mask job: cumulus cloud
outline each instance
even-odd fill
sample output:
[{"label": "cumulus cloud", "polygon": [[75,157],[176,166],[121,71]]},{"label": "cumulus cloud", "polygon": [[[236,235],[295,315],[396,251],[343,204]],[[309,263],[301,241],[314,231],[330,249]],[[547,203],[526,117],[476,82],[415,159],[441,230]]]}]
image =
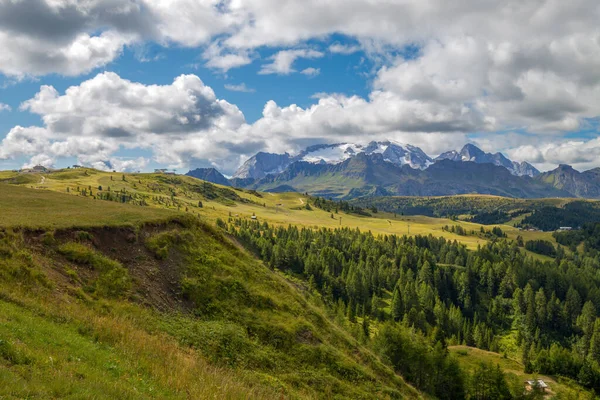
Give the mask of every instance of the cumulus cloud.
[{"label": "cumulus cloud", "polygon": [[[124,168],[146,165],[139,161],[126,163],[112,157],[121,148],[145,148],[151,150],[158,161],[177,166],[187,165],[194,160],[207,160],[217,162],[230,156],[227,146],[239,145],[244,141],[238,132],[245,123],[244,116],[236,106],[216,97],[213,90],[207,86],[195,75],[183,75],[178,77],[169,85],[146,85],[123,79],[116,74],[107,72],[69,88],[62,95],[53,86],[42,86],[34,97],[22,103],[21,109],[40,115],[44,127],[25,127],[17,126],[10,131],[0,144],[0,158],[13,158],[17,156],[37,156],[43,153],[49,160],[64,157],[77,157],[88,165]],[[228,138],[225,144],[219,143]]]},{"label": "cumulus cloud", "polygon": [[569,164],[580,170],[585,170],[600,166],[597,161],[600,156],[600,139],[597,138],[588,140],[574,140],[548,141],[543,138],[539,138],[538,143],[522,145],[506,151],[507,154],[516,159],[528,160],[543,169],[550,169],[559,164]]},{"label": "cumulus cloud", "polygon": [[[262,51],[277,51],[258,73],[284,75],[298,72],[294,67],[297,60],[323,58],[325,53],[309,47],[333,34],[345,36],[353,45],[333,43],[326,50],[333,54],[349,54],[361,50],[378,61],[373,71],[370,95],[363,97],[323,94],[313,106],[266,104],[262,119],[249,126],[236,106],[219,99],[198,78],[180,77],[171,85],[159,86],[132,83],[104,73],[61,94],[51,87],[42,87],[36,97],[23,104],[23,109],[41,115],[44,127],[31,128],[15,127],[3,141],[0,155],[42,148],[44,154],[75,153],[73,137],[92,138],[107,147],[105,161],[116,146],[139,146],[153,148],[155,160],[179,166],[190,160],[237,162],[253,149],[290,149],[315,140],[332,141],[341,138],[392,138],[415,143],[421,140],[431,153],[443,144],[448,146],[476,132],[481,143],[490,143],[508,131],[527,132],[511,139],[511,151],[519,158],[529,154],[542,165],[561,161],[593,165],[596,142],[565,140],[565,134],[584,128],[587,121],[600,116],[600,2],[588,0],[529,2],[423,1],[307,0],[192,1],[188,0],[0,0],[0,73],[15,77],[53,73],[78,75],[108,64],[120,55],[125,47],[152,41],[164,46],[198,47],[207,67],[223,72],[252,63]],[[311,67],[299,71],[313,76],[319,68]],[[407,55],[406,46],[419,49]],[[167,137],[169,146],[158,146]]]},{"label": "cumulus cloud", "polygon": [[0,73],[11,76],[38,75],[57,73],[64,75],[78,75],[108,64],[120,55],[125,46],[150,40],[167,46],[173,43],[184,46],[195,47],[209,42],[212,37],[226,31],[239,22],[236,16],[221,9],[218,1],[195,2],[186,0],[86,0],[82,1],[66,0],[0,0],[0,46],[3,50],[0,54]]},{"label": "cumulus cloud", "polygon": [[313,59],[323,57],[323,53],[319,51],[311,49],[297,49],[293,50],[284,50],[280,51],[271,57],[272,62],[268,64],[263,65],[258,74],[272,74],[287,75],[293,72],[297,72],[292,68],[293,63],[299,58]]},{"label": "cumulus cloud", "polygon": [[12,109],[8,104],[2,103],[0,101],[0,112],[3,111],[11,111]]}]

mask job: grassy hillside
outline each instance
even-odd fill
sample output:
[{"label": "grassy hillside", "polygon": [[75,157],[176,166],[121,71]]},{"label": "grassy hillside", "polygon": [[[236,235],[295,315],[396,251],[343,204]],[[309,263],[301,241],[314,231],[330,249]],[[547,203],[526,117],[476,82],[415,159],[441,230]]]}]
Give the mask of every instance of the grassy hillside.
[{"label": "grassy hillside", "polygon": [[[479,230],[495,227],[452,219],[378,212],[365,216],[317,208],[312,198],[296,193],[266,193],[222,187],[189,177],[154,174],[122,174],[83,169],[59,171],[41,175],[0,172],[0,389],[0,398],[46,397],[79,398],[98,392],[97,398],[412,398],[422,396],[338,324],[340,315],[330,315],[309,283],[272,271],[212,227],[217,220],[256,218],[273,226],[326,227],[349,227],[380,234],[430,235],[460,241],[472,250],[494,238]],[[521,231],[509,225],[499,225],[509,238],[544,239],[555,242],[550,233]],[[486,206],[507,200],[489,196],[464,196]],[[384,292],[382,302],[391,308],[391,292]],[[372,335],[379,331],[375,321],[370,328]],[[471,364],[462,362],[466,371]]]},{"label": "grassy hillside", "polygon": [[132,224],[137,224],[154,220],[163,220],[175,216],[174,211],[158,208],[143,207],[113,202],[93,202],[83,197],[73,196],[45,191],[33,191],[23,187],[0,184],[0,210],[0,226],[7,227],[48,228],[64,228],[76,226],[82,227],[101,226],[110,226]]},{"label": "grassy hillside", "polygon": [[[343,213],[335,214],[313,207],[310,211],[305,207],[309,199],[301,193],[263,193],[214,185],[191,177],[156,174],[129,174],[111,173],[88,169],[61,170],[45,174],[21,174],[14,172],[0,172],[0,182],[32,188],[49,190],[73,196],[94,199],[110,197],[113,201],[102,201],[102,204],[111,204],[123,200],[132,205],[144,204],[148,207],[137,208],[152,209],[159,208],[202,216],[208,220],[225,219],[230,216],[248,218],[254,215],[261,221],[284,226],[291,224],[308,227],[320,226],[331,228],[343,226],[369,230],[377,234],[389,234],[432,235],[460,241],[472,249],[488,240],[477,235],[459,235],[442,229],[448,225],[459,225],[469,232],[478,232],[481,225],[463,221],[455,221],[445,218],[428,217],[423,215],[404,215],[400,212],[379,212],[369,217]],[[513,240],[520,234],[526,240],[542,239],[554,241],[550,233],[538,232],[522,232],[510,225],[501,225],[502,230]],[[514,200],[490,196],[456,196],[451,199],[466,199],[474,205],[501,202],[514,202]],[[430,198],[409,198],[413,201],[430,202]],[[563,200],[548,199],[543,201],[554,202]],[[488,230],[494,226],[485,226]]]},{"label": "grassy hillside", "polygon": [[548,386],[548,391],[549,397],[555,396],[565,399],[590,399],[594,398],[592,394],[566,378],[557,378],[549,376],[532,374],[527,374],[523,372],[523,365],[513,359],[505,357],[497,353],[466,346],[449,346],[450,353],[456,356],[462,368],[466,371],[472,372],[482,363],[490,363],[495,366],[499,366],[504,372],[508,374],[511,380],[517,384],[521,385],[525,380],[542,379]]},{"label": "grassy hillside", "polygon": [[290,280],[263,265],[197,217],[154,207],[143,207],[5,185],[0,192],[1,215],[0,228],[0,398],[384,398],[415,398],[420,396],[378,358],[330,320],[319,301],[303,283]]}]

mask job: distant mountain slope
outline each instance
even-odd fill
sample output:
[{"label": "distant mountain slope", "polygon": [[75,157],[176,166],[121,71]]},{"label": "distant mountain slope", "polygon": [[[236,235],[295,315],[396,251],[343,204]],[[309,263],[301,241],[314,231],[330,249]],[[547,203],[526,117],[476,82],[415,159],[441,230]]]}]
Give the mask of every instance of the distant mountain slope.
[{"label": "distant mountain slope", "polygon": [[536,178],[538,180],[561,190],[567,191],[577,197],[592,198],[600,198],[600,169],[598,168],[583,172],[580,172],[567,165],[562,164],[554,170],[542,173]]},{"label": "distant mountain slope", "polygon": [[600,168],[579,172],[564,164],[552,171],[541,173],[529,163],[511,161],[500,153],[487,153],[472,144],[465,145],[460,151],[450,151],[440,154],[434,161],[418,147],[381,140],[364,145],[345,143],[317,145],[311,146],[296,155],[284,154],[258,153],[243,164],[232,179],[228,180],[213,168],[190,171],[188,175],[219,184],[266,191],[298,191],[331,198],[355,198],[365,196],[387,196],[392,195],[423,196],[465,194],[489,194],[525,198],[569,197],[600,198]]},{"label": "distant mountain slope", "polygon": [[294,188],[294,190],[334,198],[353,198],[362,196],[385,195],[430,196],[475,193],[527,198],[540,197],[573,197],[568,191],[553,187],[529,177],[521,177],[513,175],[505,168],[490,164],[479,164],[472,162],[459,162],[447,160],[441,160],[424,170],[414,169],[407,165],[397,166],[385,160],[381,153],[370,154],[361,153],[338,164],[313,164],[306,162],[297,162],[292,164],[282,173],[268,176],[253,183],[250,187],[261,190],[270,190],[284,185]]},{"label": "distant mountain slope", "polygon": [[498,152],[493,154],[484,152],[476,146],[472,144],[467,144],[462,148],[460,152],[454,151],[449,151],[441,154],[435,159],[436,161],[445,159],[453,161],[469,161],[481,164],[488,163],[504,167],[510,171],[513,175],[522,176],[529,176],[533,177],[538,175],[539,171],[529,163],[525,162],[519,163],[508,159],[502,154]]},{"label": "distant mountain slope", "polygon": [[198,168],[190,171],[185,175],[200,179],[210,182],[226,186],[231,186],[231,184],[227,178],[214,168]]},{"label": "distant mountain slope", "polygon": [[338,164],[359,154],[382,154],[384,159],[395,165],[408,165],[416,169],[424,169],[433,163],[433,159],[419,148],[408,144],[400,144],[389,141],[372,142],[367,145],[349,143],[327,144],[321,144],[308,147],[296,155],[266,153],[260,152],[246,161],[236,172],[232,177],[238,179],[246,179],[251,178],[260,179],[270,174],[282,173],[287,167],[296,162],[305,162],[315,164]]}]

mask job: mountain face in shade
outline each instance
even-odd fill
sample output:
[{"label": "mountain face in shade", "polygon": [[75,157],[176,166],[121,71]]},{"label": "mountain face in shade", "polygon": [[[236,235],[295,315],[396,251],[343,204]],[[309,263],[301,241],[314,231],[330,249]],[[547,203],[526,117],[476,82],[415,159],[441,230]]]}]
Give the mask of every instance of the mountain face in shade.
[{"label": "mountain face in shade", "polygon": [[408,163],[398,165],[389,161],[384,151],[374,152],[363,151],[338,163],[295,161],[290,164],[281,172],[266,175],[262,178],[233,178],[229,180],[212,168],[190,171],[188,175],[216,183],[227,184],[248,189],[277,192],[286,191],[308,192],[313,195],[339,199],[349,199],[365,196],[436,196],[462,194],[485,194],[523,198],[571,197],[600,198],[600,168],[583,172],[579,172],[566,165],[561,165],[557,169],[540,174],[535,177],[515,175],[505,167],[489,163],[477,163],[473,161],[453,161],[449,159],[441,159],[425,169],[412,168]]},{"label": "mountain face in shade", "polygon": [[289,154],[258,153],[243,164],[232,179],[227,179],[213,168],[202,168],[190,171],[187,175],[219,184],[264,191],[297,191],[330,198],[349,199],[364,196],[384,196],[388,195],[427,196],[465,194],[487,194],[521,198],[568,197],[600,198],[600,168],[580,172],[567,165],[561,165],[553,171],[541,173],[527,162],[518,163],[510,160],[500,153],[487,153],[472,144],[465,145],[460,151],[445,152],[433,160],[418,147],[389,141],[380,141],[365,145],[346,143],[314,145],[293,156]]},{"label": "mountain face in shade", "polygon": [[268,191],[283,187],[292,188],[296,191],[309,193],[320,196],[347,199],[364,196],[385,195],[420,196],[429,196],[463,194],[487,194],[514,197],[530,198],[541,197],[573,197],[568,191],[551,186],[527,176],[522,177],[514,175],[505,168],[491,163],[482,163],[441,160],[423,170],[411,168],[408,164],[396,165],[386,160],[382,153],[368,154],[364,152],[337,164],[317,164],[301,161],[293,163],[282,173],[268,176],[249,185],[254,189]]},{"label": "mountain face in shade", "polygon": [[567,191],[577,197],[596,198],[600,198],[600,168],[597,168],[583,172],[580,172],[567,165],[562,164],[554,170],[542,173],[535,179],[559,189]]},{"label": "mountain face in shade", "polygon": [[436,161],[447,159],[453,161],[468,161],[480,164],[488,163],[503,167],[510,171],[513,175],[520,176],[528,176],[533,177],[538,175],[539,171],[529,163],[525,162],[519,163],[508,159],[502,154],[498,152],[493,154],[484,152],[476,146],[472,144],[467,144],[462,148],[460,152],[454,151],[450,151],[440,154],[436,159]]},{"label": "mountain face in shade", "polygon": [[227,186],[231,186],[231,185],[228,179],[214,168],[196,168],[198,169],[191,170],[185,175],[190,176],[200,179],[217,184]]}]

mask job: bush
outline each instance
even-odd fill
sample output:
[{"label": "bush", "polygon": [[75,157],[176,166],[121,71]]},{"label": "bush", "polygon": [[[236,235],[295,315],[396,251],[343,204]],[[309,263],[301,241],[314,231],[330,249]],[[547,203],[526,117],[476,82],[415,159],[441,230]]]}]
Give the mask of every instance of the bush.
[{"label": "bush", "polygon": [[80,243],[69,242],[64,244],[59,247],[58,251],[66,257],[70,261],[90,266],[95,270],[99,271],[100,274],[94,285],[94,291],[99,295],[109,297],[119,297],[125,294],[131,288],[131,280],[127,269],[122,266],[119,262],[111,259]]},{"label": "bush", "polygon": [[75,262],[81,264],[92,265],[94,258],[95,254],[93,250],[86,246],[81,244],[72,242],[68,242],[58,247],[58,252],[66,257],[70,261]]},{"label": "bush", "polygon": [[79,231],[75,233],[77,240],[81,242],[90,241],[92,241],[93,237],[89,232],[85,231]]},{"label": "bush", "polygon": [[42,235],[41,240],[42,244],[43,244],[46,246],[53,246],[56,244],[56,240],[54,234],[54,232],[46,232]]},{"label": "bush", "polygon": [[179,244],[186,242],[189,242],[194,239],[184,233],[177,231],[168,231],[159,233],[150,237],[145,240],[145,247],[158,259],[166,259],[172,245]]},{"label": "bush", "polygon": [[9,363],[13,365],[26,365],[32,362],[31,358],[29,357],[20,350],[14,347],[10,342],[0,339],[0,359],[4,359]]},{"label": "bush", "polygon": [[131,288],[131,280],[128,271],[122,265],[111,269],[101,274],[97,280],[95,285],[96,293],[103,296],[110,297],[119,297]]}]

